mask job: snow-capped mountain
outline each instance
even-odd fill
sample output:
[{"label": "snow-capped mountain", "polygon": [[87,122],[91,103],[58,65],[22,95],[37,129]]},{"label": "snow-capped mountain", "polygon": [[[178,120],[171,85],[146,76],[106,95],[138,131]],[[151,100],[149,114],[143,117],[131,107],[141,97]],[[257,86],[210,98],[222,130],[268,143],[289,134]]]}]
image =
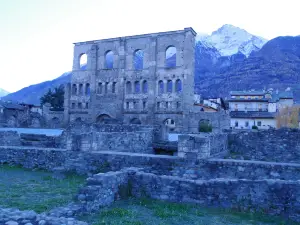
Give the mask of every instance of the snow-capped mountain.
[{"label": "snow-capped mountain", "polygon": [[238,27],[232,25],[226,24],[220,28],[212,33],[211,35],[201,34],[197,35],[196,41],[201,41],[204,45],[209,47],[213,46],[220,52],[221,56],[228,56],[236,54],[240,52],[248,57],[253,51],[257,51],[262,48],[262,47],[267,41],[266,39],[253,35],[249,33],[245,30]]},{"label": "snow-capped mountain", "polygon": [[0,88],[0,97],[6,96],[6,95],[10,93],[6,91],[5,90]]}]

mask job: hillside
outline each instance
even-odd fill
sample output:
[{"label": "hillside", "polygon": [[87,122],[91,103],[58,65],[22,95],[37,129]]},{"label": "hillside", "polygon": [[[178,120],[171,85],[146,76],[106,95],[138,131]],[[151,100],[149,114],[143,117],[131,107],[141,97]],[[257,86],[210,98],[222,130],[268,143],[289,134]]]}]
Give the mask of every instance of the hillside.
[{"label": "hillside", "polygon": [[6,100],[8,100],[16,102],[21,102],[34,104],[39,105],[40,103],[40,97],[44,95],[48,90],[49,88],[53,88],[66,83],[70,81],[71,76],[71,72],[66,72],[57,78],[51,81],[47,81],[37,84],[26,87],[16,92],[9,94],[1,99]]},{"label": "hillside", "polygon": [[[233,62],[222,68],[220,66],[216,66],[210,71],[205,74],[196,73],[196,91],[204,96],[228,96],[229,90],[240,90],[255,89],[272,88],[282,90],[291,87],[297,100],[300,101],[300,36],[295,37],[278,37],[269,41],[258,51],[252,53],[249,57]],[[218,65],[219,61],[214,65]]]}]

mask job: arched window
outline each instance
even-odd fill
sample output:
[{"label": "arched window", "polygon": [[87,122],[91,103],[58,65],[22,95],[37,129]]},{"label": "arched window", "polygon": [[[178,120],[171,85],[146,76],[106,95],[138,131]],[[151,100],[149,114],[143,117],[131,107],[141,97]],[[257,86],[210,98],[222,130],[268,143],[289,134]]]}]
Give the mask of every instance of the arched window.
[{"label": "arched window", "polygon": [[105,68],[108,69],[113,69],[114,56],[112,51],[107,51],[105,55]]},{"label": "arched window", "polygon": [[178,93],[182,91],[182,83],[180,79],[177,79],[175,85],[175,91]]},{"label": "arched window", "polygon": [[89,95],[88,96],[90,95],[90,85],[91,84],[87,83],[85,89],[85,95]]},{"label": "arched window", "polygon": [[77,86],[78,85],[74,84],[72,86],[72,94],[75,95],[77,94]]},{"label": "arched window", "polygon": [[134,85],[134,89],[135,93],[140,93],[140,82],[139,81],[135,81]]},{"label": "arched window", "polygon": [[102,94],[102,87],[103,89],[102,84],[101,82],[99,83],[98,84],[98,94]]},{"label": "arched window", "polygon": [[168,80],[167,83],[167,92],[172,93],[173,85],[173,84],[172,80]]},{"label": "arched window", "polygon": [[142,70],[143,68],[143,60],[144,54],[142,50],[137,50],[134,52],[133,59],[133,65],[135,70]]},{"label": "arched window", "polygon": [[176,67],[176,48],[174,46],[170,46],[166,49],[165,56],[165,66],[168,68],[172,68]]},{"label": "arched window", "polygon": [[83,95],[83,84],[79,84],[79,95]]},{"label": "arched window", "polygon": [[126,86],[126,92],[127,94],[131,94],[132,93],[132,89],[131,82],[129,81],[127,81]]},{"label": "arched window", "polygon": [[160,94],[164,93],[164,84],[162,80],[161,79],[158,83],[158,93]]},{"label": "arched window", "polygon": [[109,82],[106,82],[105,85],[105,91],[104,89],[106,95],[108,92],[108,88]]},{"label": "arched window", "polygon": [[87,62],[87,54],[81,54],[79,58],[79,69],[82,70],[86,70]]},{"label": "arched window", "polygon": [[112,85],[112,93],[116,93],[116,82],[113,82]]},{"label": "arched window", "polygon": [[142,91],[143,93],[147,93],[148,91],[148,84],[146,80],[144,80],[142,84]]}]

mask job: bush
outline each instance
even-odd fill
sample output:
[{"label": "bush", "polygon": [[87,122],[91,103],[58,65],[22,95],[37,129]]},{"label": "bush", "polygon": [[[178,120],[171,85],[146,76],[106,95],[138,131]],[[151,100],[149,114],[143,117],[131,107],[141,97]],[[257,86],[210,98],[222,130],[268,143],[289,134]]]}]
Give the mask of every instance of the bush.
[{"label": "bush", "polygon": [[254,129],[258,130],[258,128],[255,124],[254,126],[253,124],[252,129]]},{"label": "bush", "polygon": [[199,132],[212,132],[212,125],[208,123],[200,123],[199,126]]}]

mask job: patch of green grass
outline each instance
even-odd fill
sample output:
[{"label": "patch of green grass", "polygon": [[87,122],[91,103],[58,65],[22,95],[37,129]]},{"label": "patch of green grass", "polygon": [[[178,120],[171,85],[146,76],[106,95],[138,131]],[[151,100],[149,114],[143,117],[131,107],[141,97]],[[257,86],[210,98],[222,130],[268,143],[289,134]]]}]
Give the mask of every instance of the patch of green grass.
[{"label": "patch of green grass", "polygon": [[140,225],[140,224],[147,225],[160,225],[158,224],[167,225],[167,224],[174,225],[206,225],[210,224],[227,225],[286,225],[296,225],[296,223],[286,221],[279,217],[266,215],[261,213],[242,213],[232,209],[205,208],[194,204],[185,204],[173,203],[145,198],[139,199],[132,199],[119,201],[107,208],[94,215],[88,215],[79,219],[86,221],[93,225],[104,225],[108,224],[119,225],[127,224]]},{"label": "patch of green grass", "polygon": [[60,180],[52,177],[52,173],[41,170],[36,170],[24,169],[18,166],[0,165],[0,178],[1,182],[0,191],[0,206],[5,207],[14,207],[23,210],[34,210],[39,213],[49,210],[55,207],[61,206],[71,201],[78,190],[85,182],[86,178],[82,176],[78,176],[74,174],[67,174],[65,178]]}]

